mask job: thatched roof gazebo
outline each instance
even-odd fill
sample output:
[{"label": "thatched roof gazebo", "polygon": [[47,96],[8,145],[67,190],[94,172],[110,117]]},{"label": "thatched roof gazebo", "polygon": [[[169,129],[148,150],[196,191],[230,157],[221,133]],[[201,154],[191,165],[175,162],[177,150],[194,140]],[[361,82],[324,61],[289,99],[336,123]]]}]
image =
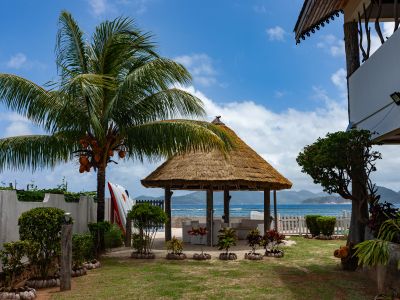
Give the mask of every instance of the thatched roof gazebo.
[{"label": "thatched roof gazebo", "polygon": [[[229,153],[225,155],[218,150],[206,152],[197,151],[171,157],[148,176],[140,182],[146,187],[165,188],[165,209],[169,217],[169,221],[166,225],[165,235],[167,240],[171,240],[171,198],[172,194],[171,190],[207,190],[207,228],[211,228],[212,224],[213,204],[213,191],[224,191],[224,222],[229,224],[229,204],[230,198],[229,191],[249,190],[254,191],[264,191],[264,229],[270,228],[270,190],[274,191],[275,216],[276,214],[276,190],[290,189],[293,184],[276,170],[242,140],[229,128],[221,122],[219,116],[211,123],[220,126],[230,134],[234,140],[235,146]],[[207,242],[210,246],[211,240],[211,230],[208,230]]]}]

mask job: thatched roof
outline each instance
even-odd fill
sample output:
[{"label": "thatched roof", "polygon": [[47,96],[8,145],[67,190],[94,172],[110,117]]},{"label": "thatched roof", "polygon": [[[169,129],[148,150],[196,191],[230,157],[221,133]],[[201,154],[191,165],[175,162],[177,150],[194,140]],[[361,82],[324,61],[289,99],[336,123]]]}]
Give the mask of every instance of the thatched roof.
[{"label": "thatched roof", "polygon": [[289,180],[284,177],[242,140],[229,128],[222,123],[218,118],[212,122],[222,127],[229,132],[235,141],[236,147],[225,156],[219,150],[215,150],[208,152],[192,152],[182,155],[177,155],[170,158],[144,179],[140,182],[146,187],[169,187],[173,189],[202,190],[208,189],[212,187],[215,191],[227,188],[230,190],[258,190],[269,189],[273,190],[290,189],[292,184]]}]

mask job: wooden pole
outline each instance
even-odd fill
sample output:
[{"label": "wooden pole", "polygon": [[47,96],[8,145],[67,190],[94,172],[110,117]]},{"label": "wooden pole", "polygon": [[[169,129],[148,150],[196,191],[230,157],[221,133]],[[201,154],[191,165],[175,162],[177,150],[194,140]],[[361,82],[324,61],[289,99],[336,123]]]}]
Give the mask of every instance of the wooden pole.
[{"label": "wooden pole", "polygon": [[207,235],[207,246],[212,246],[213,228],[213,189],[211,188],[207,190],[207,213],[206,217]]},{"label": "wooden pole", "polygon": [[278,231],[278,224],[277,207],[277,195],[276,190],[273,191],[274,203],[274,226],[276,231]]},{"label": "wooden pole", "polygon": [[60,291],[71,290],[71,285],[72,251],[72,224],[63,224],[61,230],[61,254],[60,277]]},{"label": "wooden pole", "polygon": [[224,223],[228,223],[229,225],[230,219],[230,202],[231,196],[229,194],[229,190],[230,189],[226,188],[224,190]]},{"label": "wooden pole", "polygon": [[264,231],[266,231],[270,229],[270,223],[271,225],[270,218],[270,190],[268,189],[264,189]]},{"label": "wooden pole", "polygon": [[126,224],[125,241],[125,247],[131,247],[132,241],[132,220],[127,216],[126,220]]},{"label": "wooden pole", "polygon": [[173,193],[168,186],[165,189],[165,210],[168,219],[165,225],[165,241],[170,241],[172,238],[172,229],[171,216],[172,218],[171,209],[171,198]]}]

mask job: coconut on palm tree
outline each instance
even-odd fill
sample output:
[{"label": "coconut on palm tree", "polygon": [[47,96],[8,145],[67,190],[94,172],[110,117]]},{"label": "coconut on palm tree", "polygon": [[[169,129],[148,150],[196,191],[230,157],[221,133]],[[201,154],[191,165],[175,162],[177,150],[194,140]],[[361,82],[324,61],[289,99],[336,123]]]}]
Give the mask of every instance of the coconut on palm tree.
[{"label": "coconut on palm tree", "polygon": [[97,171],[98,221],[104,220],[104,202],[106,167],[115,159],[137,159],[165,157],[183,152],[218,148],[224,151],[232,146],[229,137],[216,126],[206,122],[185,120],[181,118],[202,116],[204,112],[201,100],[178,87],[190,83],[191,76],[183,66],[169,59],[159,56],[149,34],[141,32],[129,18],[118,18],[112,21],[106,21],[97,26],[90,40],[86,40],[82,31],[71,15],[65,11],[60,14],[56,48],[56,60],[59,77],[58,82],[50,82],[43,87],[28,80],[12,74],[0,74],[0,102],[10,109],[16,111],[44,129],[45,135],[19,136],[0,139],[0,169],[33,169],[51,167],[64,162],[75,159],[79,161],[79,172]]}]

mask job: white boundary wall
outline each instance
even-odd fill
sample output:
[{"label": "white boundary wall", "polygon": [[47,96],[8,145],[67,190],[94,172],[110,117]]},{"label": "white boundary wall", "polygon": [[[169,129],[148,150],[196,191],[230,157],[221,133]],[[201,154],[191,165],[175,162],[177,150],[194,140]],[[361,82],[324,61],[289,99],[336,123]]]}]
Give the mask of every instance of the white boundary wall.
[{"label": "white boundary wall", "polygon": [[[96,222],[96,215],[97,205],[91,197],[81,196],[78,203],[73,203],[65,202],[64,195],[56,194],[46,194],[44,198],[43,202],[26,202],[18,201],[16,191],[11,191],[5,190],[0,192],[0,250],[5,242],[15,241],[19,239],[18,219],[21,214],[33,208],[40,207],[55,207],[70,213],[74,221],[73,228],[73,233],[83,233],[88,231],[87,224],[91,222]],[[109,205],[106,199],[106,219],[108,219],[108,210]]]}]

